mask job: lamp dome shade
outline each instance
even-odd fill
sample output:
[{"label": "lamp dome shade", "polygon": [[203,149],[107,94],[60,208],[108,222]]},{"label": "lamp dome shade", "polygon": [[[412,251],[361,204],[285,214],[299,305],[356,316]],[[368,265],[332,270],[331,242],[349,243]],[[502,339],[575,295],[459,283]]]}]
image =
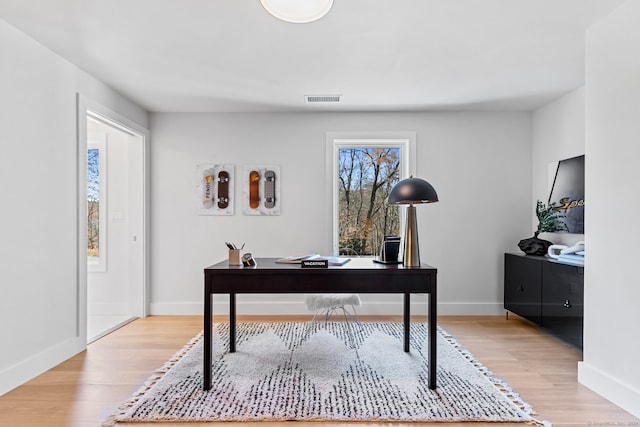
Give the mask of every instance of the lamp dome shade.
[{"label": "lamp dome shade", "polygon": [[423,179],[410,177],[399,182],[394,186],[388,198],[388,204],[417,204],[438,202],[438,196],[432,185]]}]

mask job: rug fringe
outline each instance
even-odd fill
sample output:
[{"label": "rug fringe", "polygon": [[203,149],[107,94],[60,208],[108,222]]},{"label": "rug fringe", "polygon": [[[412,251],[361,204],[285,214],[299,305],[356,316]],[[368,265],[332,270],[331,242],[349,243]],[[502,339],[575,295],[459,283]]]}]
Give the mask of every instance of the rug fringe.
[{"label": "rug fringe", "polygon": [[534,417],[534,415],[538,415],[533,409],[531,405],[525,402],[519,394],[505,381],[497,377],[486,367],[477,360],[473,354],[466,349],[456,340],[454,336],[450,334],[439,326],[438,326],[441,336],[448,341],[450,345],[456,349],[461,355],[479,371],[504,395],[519,409],[522,415],[530,420],[529,424],[538,425],[545,427],[551,427],[552,423],[546,420],[541,420]]},{"label": "rug fringe", "polygon": [[[492,372],[478,361],[472,354],[457,341],[455,337],[438,326],[439,334],[442,337],[491,383],[513,404],[522,417],[524,422],[528,424],[546,427],[552,427],[551,422],[535,418],[537,414],[529,404],[524,401],[520,395],[511,388],[507,382],[494,376]],[[201,331],[159,368],[154,371],[144,384],[140,387],[112,414],[103,422],[102,427],[114,427],[117,423],[119,418],[125,416],[128,410],[135,406],[156,383],[172,368],[179,362],[182,357],[202,339],[203,331]]]},{"label": "rug fringe", "polygon": [[166,361],[160,368],[156,369],[138,389],[113,413],[102,423],[102,427],[111,427],[115,426],[119,417],[125,415],[127,410],[134,406],[146,393],[150,388],[154,385],[195,345],[199,342],[203,334],[203,331],[201,331],[179,350]]}]

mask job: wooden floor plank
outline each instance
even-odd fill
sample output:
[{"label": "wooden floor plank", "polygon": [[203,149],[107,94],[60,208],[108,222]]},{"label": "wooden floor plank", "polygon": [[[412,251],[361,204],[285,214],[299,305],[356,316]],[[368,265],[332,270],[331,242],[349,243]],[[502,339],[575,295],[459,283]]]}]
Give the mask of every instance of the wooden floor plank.
[{"label": "wooden floor plank", "polygon": [[[202,329],[202,316],[154,316],[137,320],[91,344],[86,351],[74,357],[10,392],[0,397],[0,427],[96,427],[140,386],[152,373]],[[577,382],[577,365],[583,355],[573,348],[541,332],[526,321],[514,316],[439,316],[439,325],[451,334],[496,376],[506,381],[536,410],[538,418],[550,421],[555,426],[614,425],[639,426],[639,420]],[[239,321],[309,321],[309,316],[239,316]],[[291,422],[260,423],[197,423],[198,426],[227,426],[291,427]],[[385,320],[402,321],[401,316],[362,316],[363,321]],[[120,426],[184,427],[185,424],[145,424],[135,423]],[[349,426],[353,423],[312,423],[326,427]],[[389,423],[357,423],[358,426],[381,426]],[[495,427],[497,423],[473,423],[473,427],[490,426]],[[446,427],[469,426],[469,423],[447,423]],[[407,427],[425,426],[429,423],[407,423]],[[223,315],[215,321],[227,321]],[[505,423],[498,426],[522,425]],[[394,426],[402,427],[403,423],[393,423]]]}]

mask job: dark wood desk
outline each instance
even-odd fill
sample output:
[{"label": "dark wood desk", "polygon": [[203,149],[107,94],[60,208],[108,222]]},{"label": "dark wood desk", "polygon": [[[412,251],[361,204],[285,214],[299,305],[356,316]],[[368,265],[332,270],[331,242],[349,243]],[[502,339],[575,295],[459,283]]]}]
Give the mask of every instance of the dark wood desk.
[{"label": "dark wood desk", "polygon": [[235,351],[236,313],[236,294],[243,293],[398,293],[404,294],[404,352],[410,352],[410,293],[428,294],[429,388],[435,390],[437,369],[436,350],[437,310],[437,269],[426,265],[418,267],[405,268],[401,265],[385,265],[376,263],[370,258],[354,258],[343,266],[330,267],[325,269],[315,268],[302,269],[298,264],[276,264],[276,258],[258,258],[254,267],[230,266],[224,261],[204,269],[204,336],[203,387],[206,391],[211,388],[212,350],[212,294],[229,294],[230,353]]}]

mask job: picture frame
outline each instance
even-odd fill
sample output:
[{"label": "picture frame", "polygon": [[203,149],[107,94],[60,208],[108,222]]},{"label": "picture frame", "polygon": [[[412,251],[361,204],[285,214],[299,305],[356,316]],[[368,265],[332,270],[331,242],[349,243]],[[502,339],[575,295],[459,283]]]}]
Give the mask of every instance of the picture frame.
[{"label": "picture frame", "polygon": [[196,167],[196,210],[198,215],[234,215],[235,190],[235,166],[226,164],[219,165],[213,164],[198,164]]},{"label": "picture frame", "polygon": [[563,216],[562,221],[567,225],[568,233],[579,234],[584,234],[585,182],[585,155],[573,157],[572,158],[564,159],[549,166],[551,187],[548,202],[548,206]]},{"label": "picture frame", "polygon": [[281,200],[280,193],[281,170],[279,165],[245,165],[242,172],[243,190],[243,214],[251,216],[256,215],[265,215],[267,216],[280,215]]}]

